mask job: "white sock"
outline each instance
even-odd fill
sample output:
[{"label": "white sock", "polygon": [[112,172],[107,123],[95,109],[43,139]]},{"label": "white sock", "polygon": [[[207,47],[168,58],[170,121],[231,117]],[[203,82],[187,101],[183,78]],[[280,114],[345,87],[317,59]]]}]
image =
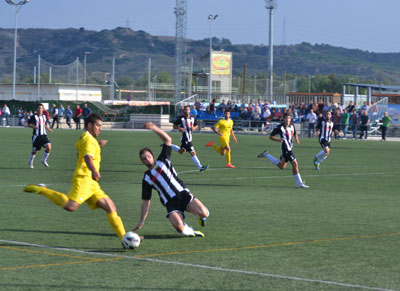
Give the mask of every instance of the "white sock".
[{"label": "white sock", "polygon": [[36,155],[33,155],[31,152],[30,157],[28,161],[29,164],[33,164],[34,158],[35,160]]},{"label": "white sock", "polygon": [[317,160],[318,163],[322,163],[328,156],[325,152],[324,154],[320,156]]},{"label": "white sock", "polygon": [[326,151],[322,150],[317,154],[314,156],[316,157],[314,158],[319,159],[319,157],[325,154],[325,152]]},{"label": "white sock", "polygon": [[49,152],[44,151],[42,159],[43,162],[46,162],[50,154]]},{"label": "white sock", "polygon": [[176,145],[172,144],[171,147],[174,151],[178,152],[180,149],[181,148]]},{"label": "white sock", "polygon": [[196,155],[194,156],[192,156],[192,160],[194,164],[199,168],[197,169],[201,169],[201,164],[199,160]]},{"label": "white sock", "polygon": [[189,236],[194,236],[194,230],[189,226],[185,223],[184,226],[184,228],[182,232],[181,233],[182,235]]},{"label": "white sock", "polygon": [[294,175],[293,175],[296,181],[297,185],[299,185],[303,184],[303,182],[299,173]]},{"label": "white sock", "polygon": [[279,164],[279,160],[277,159],[271,155],[270,154],[266,154],[266,158],[274,164],[277,165]]}]

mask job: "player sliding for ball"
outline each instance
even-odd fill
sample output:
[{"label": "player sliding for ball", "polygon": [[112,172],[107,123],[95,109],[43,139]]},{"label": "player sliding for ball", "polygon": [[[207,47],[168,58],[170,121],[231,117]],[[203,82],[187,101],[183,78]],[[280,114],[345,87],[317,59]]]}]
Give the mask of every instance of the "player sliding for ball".
[{"label": "player sliding for ball", "polygon": [[170,161],[172,140],[169,135],[153,123],[149,122],[145,124],[145,128],[154,131],[164,142],[162,150],[156,161],[152,152],[148,147],[140,149],[139,156],[142,162],[148,169],[145,173],[142,183],[142,196],[141,215],[140,222],[131,231],[135,231],[143,227],[149,211],[152,193],[152,188],[158,192],[161,203],[167,208],[167,217],[170,221],[172,225],[177,231],[183,235],[193,237],[205,237],[201,231],[196,231],[185,223],[184,218],[185,218],[184,211],[190,212],[199,217],[201,226],[205,226],[206,220],[209,215],[209,211],[200,200],[194,197],[186,187],[184,183],[178,178],[175,170]]}]

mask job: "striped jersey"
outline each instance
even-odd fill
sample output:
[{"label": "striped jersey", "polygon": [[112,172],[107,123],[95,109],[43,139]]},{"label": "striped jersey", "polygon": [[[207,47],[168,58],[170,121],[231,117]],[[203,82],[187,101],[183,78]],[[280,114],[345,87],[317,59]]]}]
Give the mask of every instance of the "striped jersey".
[{"label": "striped jersey", "polygon": [[192,135],[193,127],[197,126],[198,125],[195,118],[194,117],[190,117],[186,118],[185,116],[180,116],[173,124],[186,130],[182,133],[181,141],[184,142],[191,142],[192,140]]},{"label": "striped jersey", "polygon": [[175,170],[171,163],[170,159],[171,151],[171,147],[164,144],[162,151],[157,159],[153,168],[145,172],[144,177],[142,183],[142,200],[150,200],[152,195],[152,189],[155,189],[158,193],[160,197],[160,200],[163,205],[166,205],[170,200],[184,192],[190,193],[189,189],[187,189],[183,182],[178,178]]},{"label": "striped jersey", "polygon": [[34,136],[38,136],[47,135],[45,123],[46,123],[46,116],[43,114],[39,116],[38,114],[33,114],[28,121],[28,124],[32,124],[36,126],[37,128],[38,129],[33,129],[33,134]]},{"label": "striped jersey", "polygon": [[337,129],[333,122],[329,120],[328,121],[325,119],[321,119],[318,123],[317,127],[316,127],[319,132],[320,132],[319,136],[319,140],[325,140],[329,142],[330,142],[332,133],[332,131],[337,130]]},{"label": "striped jersey", "polygon": [[282,123],[272,131],[271,135],[273,136],[280,135],[281,138],[283,138],[282,147],[282,151],[292,151],[293,147],[293,141],[296,134],[297,134],[294,126],[292,125],[287,126],[286,127],[284,123]]}]

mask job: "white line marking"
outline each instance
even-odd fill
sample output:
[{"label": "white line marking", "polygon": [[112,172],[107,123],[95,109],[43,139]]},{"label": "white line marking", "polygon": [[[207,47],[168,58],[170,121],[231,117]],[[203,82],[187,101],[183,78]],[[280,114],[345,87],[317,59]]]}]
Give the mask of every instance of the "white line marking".
[{"label": "white line marking", "polygon": [[211,270],[216,271],[229,272],[250,275],[283,279],[306,282],[316,283],[346,287],[363,289],[368,290],[390,291],[394,291],[394,289],[387,289],[383,288],[366,286],[355,284],[342,283],[338,282],[323,280],[303,278],[298,277],[281,275],[266,273],[234,269],[223,268],[197,264],[184,263],[175,261],[170,261],[157,259],[147,258],[134,257],[125,255],[119,255],[104,253],[95,252],[91,252],[75,249],[64,248],[47,246],[48,245],[42,245],[16,241],[0,240],[0,242],[33,247],[37,247],[58,250],[70,252],[79,253],[89,255],[94,255],[105,256],[109,257],[131,259],[152,262],[177,265]]},{"label": "white line marking", "polygon": [[[357,176],[378,175],[384,175],[388,177],[391,176],[398,176],[398,173],[393,172],[389,174],[383,172],[381,173],[351,173],[329,174],[320,174],[302,175],[303,178],[324,177],[352,176]],[[262,176],[254,177],[256,176],[243,177],[231,176],[233,177],[218,178],[218,181],[225,180],[240,180],[263,179],[269,179],[290,178],[294,178],[290,175],[285,176]],[[140,181],[103,181],[100,183],[126,183],[130,184],[135,183],[141,183],[141,179]],[[189,181],[193,182],[200,181],[216,181],[215,178],[209,178],[205,179],[185,179],[185,182]],[[13,187],[24,187],[28,184],[20,185],[6,185],[2,184],[4,185],[0,185],[0,188]],[[70,185],[70,183],[44,183],[48,186]],[[191,172],[193,171],[187,171],[185,172],[178,173],[178,175]],[[226,169],[219,168],[219,170],[224,170]],[[225,170],[231,170],[230,168]],[[197,170],[192,172],[198,172]],[[216,170],[218,169],[213,169]]]}]

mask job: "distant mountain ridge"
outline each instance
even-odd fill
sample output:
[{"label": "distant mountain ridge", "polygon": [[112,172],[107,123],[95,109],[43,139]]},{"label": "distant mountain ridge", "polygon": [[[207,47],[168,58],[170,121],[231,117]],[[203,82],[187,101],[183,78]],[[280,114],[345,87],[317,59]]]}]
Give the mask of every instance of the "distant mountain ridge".
[{"label": "distant mountain ridge", "polygon": [[[96,72],[110,72],[111,68],[112,58],[116,58],[117,77],[141,78],[145,75],[148,65],[148,58],[152,57],[152,68],[153,72],[165,71],[174,74],[175,66],[175,37],[161,36],[153,36],[143,31],[134,31],[128,28],[118,28],[111,30],[94,31],[82,29],[18,29],[18,51],[17,56],[18,68],[22,68],[26,71],[33,71],[33,67],[37,65],[37,55],[49,62],[59,65],[71,63],[79,56],[82,61],[85,50],[91,52],[87,59],[88,75],[96,76]],[[302,43],[295,45],[282,45],[274,46],[274,71],[277,75],[281,75],[285,72],[289,74],[313,75],[320,74],[335,74],[339,76],[349,75],[356,76],[362,80],[384,80],[390,83],[400,83],[400,53],[376,53],[354,49],[349,49],[323,44],[312,45],[307,43]],[[233,74],[242,74],[244,65],[246,62],[248,76],[258,73],[267,73],[267,46],[259,45],[234,45],[229,40],[213,38],[213,50],[233,51]],[[0,29],[0,79],[6,79],[11,80],[13,57],[14,29]],[[203,40],[187,40],[187,58],[194,58],[194,67],[196,71],[207,67],[207,57],[209,46],[208,38]]]}]

